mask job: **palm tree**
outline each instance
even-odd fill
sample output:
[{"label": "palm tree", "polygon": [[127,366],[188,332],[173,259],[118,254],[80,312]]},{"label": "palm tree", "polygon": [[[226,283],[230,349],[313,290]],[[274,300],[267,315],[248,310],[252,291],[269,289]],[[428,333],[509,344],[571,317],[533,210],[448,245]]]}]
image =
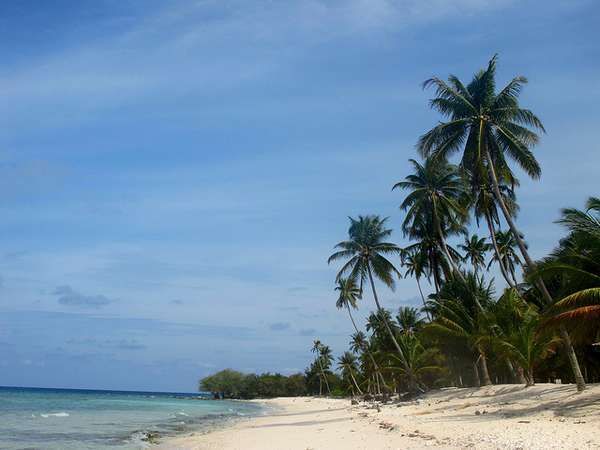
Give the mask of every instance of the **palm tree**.
[{"label": "palm tree", "polygon": [[420,330],[424,324],[424,322],[419,316],[419,312],[416,308],[410,307],[400,307],[396,319],[400,328],[400,332],[404,334],[414,334]]},{"label": "palm tree", "polygon": [[[435,358],[439,351],[435,348],[430,348],[426,349],[419,340],[417,335],[409,333],[404,333],[399,337],[399,341],[408,359],[408,363],[411,369],[411,373],[413,373],[421,383],[423,376],[432,374],[443,371],[443,368],[436,364]],[[406,376],[406,371],[401,367],[390,366],[390,370],[398,371],[402,377]]]},{"label": "palm tree", "polygon": [[515,250],[517,245],[513,235],[509,230],[505,232],[500,230],[495,233],[495,239],[497,247],[497,253],[494,253],[488,265],[488,270],[493,262],[497,261],[500,266],[505,268],[506,272],[510,275],[512,283],[510,287],[516,287],[518,283],[516,279],[516,266],[522,265],[522,262]]},{"label": "palm tree", "polygon": [[324,369],[323,351],[323,345],[320,340],[313,340],[313,346],[311,350],[312,352],[317,354],[316,359],[321,373],[319,391],[319,395],[322,395],[322,382],[324,379],[327,389],[328,393],[331,394],[331,392],[327,377]]},{"label": "palm tree", "polygon": [[464,185],[456,167],[449,164],[444,160],[429,158],[422,165],[413,159],[410,160],[414,169],[414,173],[407,176],[404,181],[399,182],[394,185],[392,190],[397,188],[411,191],[399,207],[407,213],[402,225],[403,232],[411,238],[415,238],[415,232],[425,223],[431,223],[434,231],[439,239],[444,255],[456,274],[462,278],[460,271],[449,250],[446,241],[447,231],[443,230],[445,225],[449,231],[454,232],[461,230],[466,214],[461,202],[464,197]]},{"label": "palm tree", "polygon": [[346,308],[350,319],[353,326],[357,333],[359,331],[357,327],[351,311],[351,309],[357,309],[357,303],[360,298],[362,293],[355,280],[351,278],[338,278],[335,290],[340,293],[336,302],[336,307],[339,309]]},{"label": "palm tree", "polygon": [[[484,218],[487,225],[490,239],[502,276],[511,288],[516,289],[516,286],[510,278],[508,272],[502,262],[496,238],[496,227],[500,225],[500,219],[493,191],[487,180],[487,174],[476,174],[465,170],[468,185],[470,186],[470,192],[473,214],[479,227],[481,218]],[[520,183],[514,177],[506,181],[500,179],[500,190],[504,202],[511,214],[515,216],[519,208],[517,204],[514,189]],[[508,177],[512,176],[509,172]]]},{"label": "palm tree", "polygon": [[480,267],[484,266],[485,262],[485,255],[490,249],[490,245],[487,243],[485,238],[479,238],[476,233],[469,238],[465,236],[464,244],[460,244],[459,247],[464,253],[464,260],[469,262],[473,267],[476,275],[478,272]]},{"label": "palm tree", "polygon": [[553,252],[551,256],[539,266],[538,273],[543,276],[550,276],[559,277],[560,281],[559,294],[562,298],[555,303],[546,313],[548,323],[558,323],[582,325],[581,320],[593,322],[600,318],[600,199],[592,197],[587,200],[585,211],[572,208],[562,209],[562,218],[557,222],[566,226],[570,233],[568,237],[562,240],[559,248]]},{"label": "palm tree", "polygon": [[[336,302],[336,307],[339,309],[346,308],[350,319],[358,337],[361,333],[358,328],[355,321],[351,310],[357,308],[357,302],[361,297],[362,293],[355,280],[351,278],[338,278],[335,290],[340,293]],[[387,386],[379,368],[373,356],[366,345],[361,349],[367,352],[372,362],[377,373],[381,378],[382,383],[387,390]]]},{"label": "palm tree", "polygon": [[[395,289],[394,275],[400,275],[395,266],[387,259],[385,255],[398,255],[401,250],[397,245],[385,241],[391,234],[391,229],[386,228],[387,218],[383,219],[378,216],[359,216],[357,220],[350,217],[351,224],[348,231],[349,239],[339,243],[334,247],[340,250],[329,256],[328,263],[341,259],[348,259],[339,271],[336,278],[338,280],[348,273],[351,279],[359,279],[362,285],[367,279],[370,283],[375,303],[378,311],[383,311],[377,294],[373,275],[391,289]],[[401,360],[405,358],[388,321],[384,319],[384,324],[388,334],[400,356]]]},{"label": "palm tree", "polygon": [[535,384],[534,375],[534,366],[554,352],[554,349],[561,340],[551,335],[540,334],[538,330],[539,320],[539,316],[536,312],[529,308],[518,327],[513,333],[503,340],[500,341],[500,348],[518,363],[525,371],[526,386],[531,386]]},{"label": "palm tree", "polygon": [[[342,377],[347,380],[351,380],[351,387],[353,383],[353,385],[361,396],[363,393],[355,377],[355,372],[356,374],[358,370],[356,364],[356,357],[351,352],[345,351],[339,359],[338,366],[341,369]],[[351,389],[354,390],[354,388]]]},{"label": "palm tree", "polygon": [[421,277],[424,275],[427,269],[427,260],[425,255],[419,251],[412,251],[408,252],[403,252],[402,264],[406,269],[404,276],[406,278],[410,276],[415,277],[424,308],[426,305],[426,300],[421,287],[420,282]]},{"label": "palm tree", "polygon": [[[485,70],[478,72],[466,87],[456,76],[450,76],[447,83],[436,77],[425,81],[423,87],[435,86],[436,95],[429,105],[450,120],[437,125],[418,139],[418,148],[422,156],[445,160],[452,154],[461,151],[461,166],[470,172],[481,174],[487,172],[488,180],[495,198],[524,258],[528,271],[536,273],[536,265],[528,252],[526,245],[500,190],[501,182],[514,177],[508,163],[508,159],[512,160],[531,177],[535,179],[540,177],[541,169],[531,149],[539,141],[539,136],[533,130],[545,132],[542,122],[532,111],[520,107],[518,97],[527,79],[521,76],[514,77],[501,91],[496,92],[495,77],[497,56],[493,56]],[[579,391],[585,389],[585,383],[567,331],[563,326],[561,333]],[[552,305],[553,301],[541,277],[534,280],[547,303]]]},{"label": "palm tree", "polygon": [[493,289],[491,283],[486,285],[482,277],[478,277],[472,273],[466,273],[464,281],[457,279],[447,281],[441,290],[438,298],[429,302],[429,306],[435,313],[435,320],[425,327],[428,331],[443,337],[457,339],[476,356],[473,366],[475,381],[479,382],[479,372],[477,367],[478,363],[481,368],[482,385],[492,385],[487,365],[486,353],[482,344],[481,338],[489,335],[490,331],[486,315],[492,302]]}]

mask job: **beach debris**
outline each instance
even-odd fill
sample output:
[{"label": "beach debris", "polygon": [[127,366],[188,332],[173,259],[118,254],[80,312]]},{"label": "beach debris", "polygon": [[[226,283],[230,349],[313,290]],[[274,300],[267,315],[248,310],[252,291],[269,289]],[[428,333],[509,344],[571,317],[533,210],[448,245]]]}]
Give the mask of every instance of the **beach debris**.
[{"label": "beach debris", "polygon": [[383,421],[379,422],[379,427],[380,429],[384,429],[389,431],[393,431],[396,427],[395,425],[389,422],[388,422]]},{"label": "beach debris", "polygon": [[521,420],[519,421],[518,422],[518,423],[522,423],[527,424],[531,422],[527,420]]}]

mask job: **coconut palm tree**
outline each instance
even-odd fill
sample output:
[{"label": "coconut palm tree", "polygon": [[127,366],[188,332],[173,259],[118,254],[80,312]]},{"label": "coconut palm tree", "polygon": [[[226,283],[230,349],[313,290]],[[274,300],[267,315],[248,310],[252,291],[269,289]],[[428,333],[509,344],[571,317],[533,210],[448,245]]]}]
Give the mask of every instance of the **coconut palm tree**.
[{"label": "coconut palm tree", "polygon": [[455,166],[448,164],[445,160],[429,158],[422,164],[413,159],[409,160],[413,166],[414,173],[409,175],[402,181],[395,184],[392,189],[401,189],[410,191],[399,208],[407,212],[401,227],[406,235],[414,239],[416,233],[424,223],[431,223],[443,250],[444,255],[456,274],[462,278],[461,273],[447,246],[446,239],[448,231],[456,232],[461,230],[466,217],[466,213],[461,201],[464,197],[464,184]]},{"label": "coconut palm tree", "polygon": [[349,380],[352,387],[353,392],[355,387],[359,395],[362,395],[363,393],[356,379],[355,374],[359,371],[356,364],[357,360],[354,354],[350,352],[346,351],[341,356],[338,361],[338,367],[341,371],[342,376],[344,380]]},{"label": "coconut palm tree", "polygon": [[[536,273],[536,265],[531,257],[511,212],[505,203],[500,188],[501,182],[514,177],[508,163],[509,159],[514,162],[534,180],[540,177],[541,169],[531,149],[540,141],[537,132],[545,132],[542,122],[532,111],[520,107],[518,97],[527,79],[521,76],[514,77],[501,91],[496,92],[495,78],[497,57],[495,55],[489,62],[487,68],[478,72],[466,87],[456,76],[450,76],[447,82],[435,77],[425,81],[423,87],[435,87],[435,98],[430,101],[430,106],[449,120],[440,123],[419,138],[418,148],[422,156],[445,160],[454,153],[461,152],[461,166],[470,172],[479,174],[486,173],[496,201],[517,243],[529,272]],[[567,331],[563,326],[561,333],[579,392],[585,388],[585,383]],[[553,301],[542,278],[536,278],[535,282],[547,303],[552,305]]]},{"label": "coconut palm tree", "polygon": [[359,331],[357,327],[352,313],[352,309],[357,309],[357,303],[360,298],[362,293],[359,287],[356,283],[355,279],[349,278],[338,278],[335,290],[340,293],[336,302],[336,307],[339,309],[345,308],[347,311],[352,324],[357,333]]},{"label": "coconut palm tree", "polygon": [[531,308],[529,308],[519,325],[511,334],[499,342],[499,347],[522,367],[525,371],[526,386],[531,386],[535,384],[534,373],[535,366],[542,360],[552,354],[560,342],[560,339],[550,334],[539,333],[538,326],[540,322],[538,314]]},{"label": "coconut palm tree", "polygon": [[[320,340],[313,340],[313,346],[311,351],[317,355],[316,358],[319,368],[321,374],[319,390],[319,395],[322,395],[322,384],[324,380],[329,396],[331,392],[327,377],[325,371],[325,367],[323,355],[323,351],[325,346],[322,344]],[[329,357],[330,355],[330,351],[329,349]]]},{"label": "coconut palm tree", "polygon": [[428,331],[444,338],[453,338],[460,342],[474,354],[473,368],[475,375],[475,381],[479,383],[479,376],[478,363],[481,368],[481,380],[483,385],[492,385],[487,365],[487,356],[481,338],[490,334],[489,322],[486,316],[492,302],[493,288],[491,283],[486,284],[482,277],[478,277],[471,273],[466,273],[464,281],[459,279],[448,280],[442,288],[438,298],[429,302],[429,306],[435,313],[435,320],[425,327]]},{"label": "coconut palm tree", "polygon": [[[335,248],[340,249],[329,257],[328,263],[343,259],[347,259],[339,271],[336,278],[338,280],[348,273],[350,278],[360,280],[361,286],[367,280],[370,284],[377,310],[382,311],[375,285],[374,276],[376,277],[392,290],[395,288],[394,276],[401,274],[386,256],[399,254],[401,250],[397,245],[385,241],[391,234],[391,229],[386,228],[387,217],[383,219],[378,216],[359,216],[358,219],[350,218],[351,223],[348,232],[348,240],[338,243]],[[384,319],[384,325],[401,359],[405,359],[401,348],[398,343],[388,321]]]},{"label": "coconut palm tree", "polygon": [[478,274],[479,268],[484,266],[485,262],[485,255],[490,249],[490,245],[487,243],[485,237],[481,238],[474,233],[472,236],[464,238],[464,244],[460,244],[459,247],[464,253],[464,260],[470,262],[476,274]]},{"label": "coconut palm tree", "polygon": [[[352,309],[356,309],[358,300],[361,298],[362,293],[355,280],[351,278],[341,278],[337,280],[337,287],[334,289],[340,293],[336,302],[336,307],[339,309],[346,308],[348,314],[357,336],[360,336],[360,332],[352,314]],[[381,377],[381,382],[387,390],[387,386],[379,368],[373,356],[366,345],[360,349],[366,351],[372,362],[377,376]]]},{"label": "coconut palm tree", "polygon": [[499,265],[505,268],[510,277],[512,282],[511,286],[516,287],[518,283],[516,279],[516,267],[522,265],[522,262],[515,250],[516,250],[517,245],[513,235],[510,231],[504,231],[498,230],[495,235],[495,238],[497,245],[498,252],[493,255],[487,267],[489,269],[494,262],[498,262]]},{"label": "coconut palm tree", "polygon": [[553,277],[559,280],[558,294],[562,298],[546,311],[547,323],[558,323],[584,325],[581,321],[597,322],[600,317],[600,199],[592,197],[586,202],[586,210],[579,210],[574,208],[562,209],[562,218],[557,222],[567,227],[569,235],[561,241],[560,246],[538,267],[538,273],[544,277]]},{"label": "coconut palm tree", "polygon": [[[497,206],[492,189],[485,173],[479,174],[464,170],[470,190],[471,203],[475,219],[478,227],[482,218],[485,220],[487,226],[492,248],[493,248],[502,276],[511,288],[516,289],[516,286],[510,278],[507,270],[502,263],[498,246],[496,239],[496,228],[500,226],[500,219]],[[511,214],[515,217],[519,208],[516,199],[514,188],[519,185],[518,179],[512,178],[507,181],[501,180],[499,185],[501,194],[504,202]]]},{"label": "coconut palm tree", "polygon": [[415,278],[424,308],[426,305],[426,300],[421,287],[420,281],[421,277],[425,275],[428,268],[426,255],[419,251],[412,251],[408,252],[403,252],[402,260],[402,264],[406,269],[404,276],[406,278],[410,276]]},{"label": "coconut palm tree", "polygon": [[424,325],[424,321],[419,317],[419,312],[417,308],[409,307],[400,307],[397,314],[396,319],[399,325],[401,334],[414,334],[418,332],[422,327]]}]

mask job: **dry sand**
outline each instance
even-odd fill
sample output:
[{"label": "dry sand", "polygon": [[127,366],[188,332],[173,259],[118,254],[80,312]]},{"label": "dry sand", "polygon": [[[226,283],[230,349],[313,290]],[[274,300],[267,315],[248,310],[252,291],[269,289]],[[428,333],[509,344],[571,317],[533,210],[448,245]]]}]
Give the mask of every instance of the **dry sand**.
[{"label": "dry sand", "polygon": [[387,449],[419,449],[429,447],[445,449],[600,449],[600,385],[591,385],[585,393],[577,394],[573,385],[540,384],[526,389],[519,385],[501,385],[482,388],[446,389],[431,392],[417,401],[380,406],[367,404],[351,405],[349,400],[314,398],[280,398],[261,402],[275,409],[264,416],[243,420],[228,428],[204,434],[199,433],[169,441],[158,447],[162,449],[284,450]]}]

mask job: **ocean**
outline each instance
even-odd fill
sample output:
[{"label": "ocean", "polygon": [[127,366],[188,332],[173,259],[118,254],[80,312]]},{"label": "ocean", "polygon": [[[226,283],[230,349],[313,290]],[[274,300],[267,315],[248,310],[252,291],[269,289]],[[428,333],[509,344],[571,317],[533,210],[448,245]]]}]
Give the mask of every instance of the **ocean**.
[{"label": "ocean", "polygon": [[245,402],[211,400],[198,394],[84,390],[0,387],[0,449],[12,450],[51,449],[72,450],[95,449],[138,449],[148,447],[148,439],[151,435],[163,438],[197,430],[205,430],[223,425],[236,418],[260,414],[262,409],[259,405]]}]

